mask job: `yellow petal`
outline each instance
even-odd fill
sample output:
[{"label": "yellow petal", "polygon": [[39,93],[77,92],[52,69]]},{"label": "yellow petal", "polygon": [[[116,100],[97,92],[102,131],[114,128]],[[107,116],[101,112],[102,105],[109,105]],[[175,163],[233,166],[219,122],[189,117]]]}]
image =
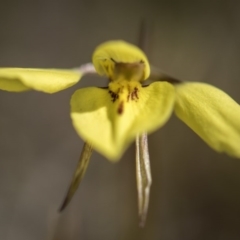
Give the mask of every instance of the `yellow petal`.
[{"label": "yellow petal", "polygon": [[175,110],[176,115],[194,131],[208,144],[214,149],[219,152],[224,152],[235,157],[240,157],[240,106],[224,92],[210,85],[202,83],[186,83],[184,84],[176,85],[177,96]]},{"label": "yellow petal", "polygon": [[19,92],[33,89],[35,90],[42,91],[46,93],[52,93],[60,91],[69,87],[75,84],[79,81],[81,77],[80,73],[68,70],[44,69],[39,69],[17,68],[0,68],[0,89],[8,91]]},{"label": "yellow petal", "polygon": [[173,86],[166,82],[156,82],[147,87],[140,88],[138,92],[138,99],[124,101],[120,98],[115,101],[113,101],[112,93],[106,89],[102,89],[93,87],[77,90],[73,95],[71,101],[71,115],[74,127],[79,135],[86,141],[92,144],[94,149],[95,149],[111,160],[116,160],[120,158],[126,148],[134,139],[138,133],[147,132],[151,132],[162,126],[168,119],[172,113],[175,97],[175,92]]},{"label": "yellow petal", "polygon": [[95,50],[93,54],[92,60],[96,70],[100,75],[104,75],[110,77],[111,77],[112,73],[115,63],[144,63],[144,80],[148,78],[150,74],[150,66],[147,58],[143,51],[136,46],[132,44],[122,41],[118,40],[120,41],[109,41],[102,44],[98,46]]}]

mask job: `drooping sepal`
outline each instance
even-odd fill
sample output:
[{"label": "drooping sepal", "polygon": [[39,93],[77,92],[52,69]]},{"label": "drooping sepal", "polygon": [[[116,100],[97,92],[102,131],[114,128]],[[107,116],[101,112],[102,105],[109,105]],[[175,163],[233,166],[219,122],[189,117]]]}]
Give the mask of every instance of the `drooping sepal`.
[{"label": "drooping sepal", "polygon": [[93,151],[92,146],[92,145],[85,142],[83,147],[79,161],[73,176],[72,179],[72,180],[65,198],[59,210],[60,212],[64,210],[70,202],[75,193],[78,188],[80,183],[84,176],[87,168]]},{"label": "drooping sepal", "polygon": [[152,182],[150,160],[148,148],[148,138],[146,133],[144,133],[139,136],[136,137],[136,177],[137,181],[138,201],[138,212],[140,221],[139,222],[139,226],[144,227],[147,215],[150,196],[150,189]]}]

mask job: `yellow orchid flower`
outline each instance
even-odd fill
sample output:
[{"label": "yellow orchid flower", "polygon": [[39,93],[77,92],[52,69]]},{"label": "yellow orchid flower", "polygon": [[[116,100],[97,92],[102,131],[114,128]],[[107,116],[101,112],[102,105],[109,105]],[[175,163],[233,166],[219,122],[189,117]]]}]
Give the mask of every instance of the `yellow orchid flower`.
[{"label": "yellow orchid flower", "polygon": [[84,74],[96,73],[109,79],[108,87],[104,88],[96,87],[90,87],[77,90],[71,97],[71,116],[74,128],[85,142],[81,157],[66,198],[61,208],[62,209],[67,205],[77,188],[85,172],[93,149],[98,151],[111,161],[118,161],[127,147],[136,139],[136,147],[137,179],[139,199],[139,211],[142,226],[145,220],[148,206],[151,179],[149,157],[147,143],[147,134],[157,130],[165,124],[173,112],[205,141],[210,147],[219,152],[223,152],[240,159],[240,106],[224,92],[210,85],[203,83],[179,82],[175,85],[174,80],[165,76],[147,85],[144,83],[151,75],[149,62],[144,52],[134,45],[121,41],[109,41],[98,46],[93,54],[93,65],[89,64],[74,70],[54,70],[32,69],[6,68],[0,69],[0,89],[10,91],[20,92],[32,89],[50,93],[60,91],[77,83]]},{"label": "yellow orchid flower", "polygon": [[109,80],[108,88],[104,89],[95,87],[86,88],[78,90],[73,94],[71,101],[71,115],[75,129],[84,140],[91,143],[95,149],[111,160],[118,160],[124,151],[137,135],[145,132],[150,133],[156,130],[165,124],[174,110],[177,116],[189,126],[211,147],[218,152],[224,152],[235,157],[240,157],[240,108],[238,104],[222,91],[210,85],[203,83],[187,83],[173,84],[163,80],[144,86],[144,81],[150,76],[150,67],[146,56],[140,49],[133,45],[122,41],[111,41],[98,46],[93,55],[93,63],[96,70],[99,75],[106,76]]},{"label": "yellow orchid flower", "polygon": [[[234,157],[240,157],[240,106],[225,93],[215,87],[202,83],[188,83],[172,84],[173,80],[166,77],[154,83],[144,86],[144,81],[150,76],[150,68],[147,58],[143,52],[135,46],[121,41],[111,41],[98,46],[93,55],[93,63],[98,74],[105,76],[109,79],[108,89],[94,88],[93,87],[79,90],[74,93],[71,100],[71,115],[75,129],[84,140],[92,144],[93,148],[97,150],[111,160],[118,160],[129,144],[136,138],[136,155],[137,181],[139,205],[140,226],[144,225],[146,217],[148,206],[151,182],[150,166],[146,134],[156,130],[165,124],[173,112],[190,127],[210,146],[217,151],[221,152],[225,152]],[[63,207],[67,204],[74,192],[74,188],[70,188],[72,192],[69,192],[65,201]],[[73,186],[77,183],[73,180],[71,186]],[[77,173],[73,179],[77,180]]]}]

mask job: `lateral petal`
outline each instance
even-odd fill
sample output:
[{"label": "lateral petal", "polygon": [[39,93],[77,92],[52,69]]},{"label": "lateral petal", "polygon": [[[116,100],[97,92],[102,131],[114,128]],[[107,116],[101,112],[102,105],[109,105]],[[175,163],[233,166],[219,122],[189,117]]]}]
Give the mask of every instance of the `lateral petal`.
[{"label": "lateral petal", "polygon": [[185,83],[183,84],[176,85],[176,100],[175,111],[176,115],[194,131],[212,148],[219,152],[224,152],[234,157],[240,158],[240,105],[224,92],[210,85],[203,83]]},{"label": "lateral petal", "polygon": [[68,70],[46,69],[40,69],[18,68],[0,68],[0,89],[13,92],[20,92],[29,90],[33,89],[34,90],[41,91],[47,93],[54,93],[70,87],[75,84],[79,81],[82,75],[81,73]]}]

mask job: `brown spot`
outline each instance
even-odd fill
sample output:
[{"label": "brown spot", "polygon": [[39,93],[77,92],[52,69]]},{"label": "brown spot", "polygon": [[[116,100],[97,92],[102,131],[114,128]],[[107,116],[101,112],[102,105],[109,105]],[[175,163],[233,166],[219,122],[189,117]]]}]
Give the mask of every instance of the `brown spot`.
[{"label": "brown spot", "polygon": [[136,86],[131,94],[131,99],[134,100],[139,99],[138,94],[138,87],[137,89]]},{"label": "brown spot", "polygon": [[112,99],[112,102],[114,102],[119,98],[119,94],[117,92],[117,94],[110,90],[108,91]]},{"label": "brown spot", "polygon": [[117,63],[113,58],[110,58],[110,59],[112,62]]},{"label": "brown spot", "polygon": [[117,110],[118,114],[121,115],[123,113],[124,107],[123,101],[121,102],[120,103]]}]

